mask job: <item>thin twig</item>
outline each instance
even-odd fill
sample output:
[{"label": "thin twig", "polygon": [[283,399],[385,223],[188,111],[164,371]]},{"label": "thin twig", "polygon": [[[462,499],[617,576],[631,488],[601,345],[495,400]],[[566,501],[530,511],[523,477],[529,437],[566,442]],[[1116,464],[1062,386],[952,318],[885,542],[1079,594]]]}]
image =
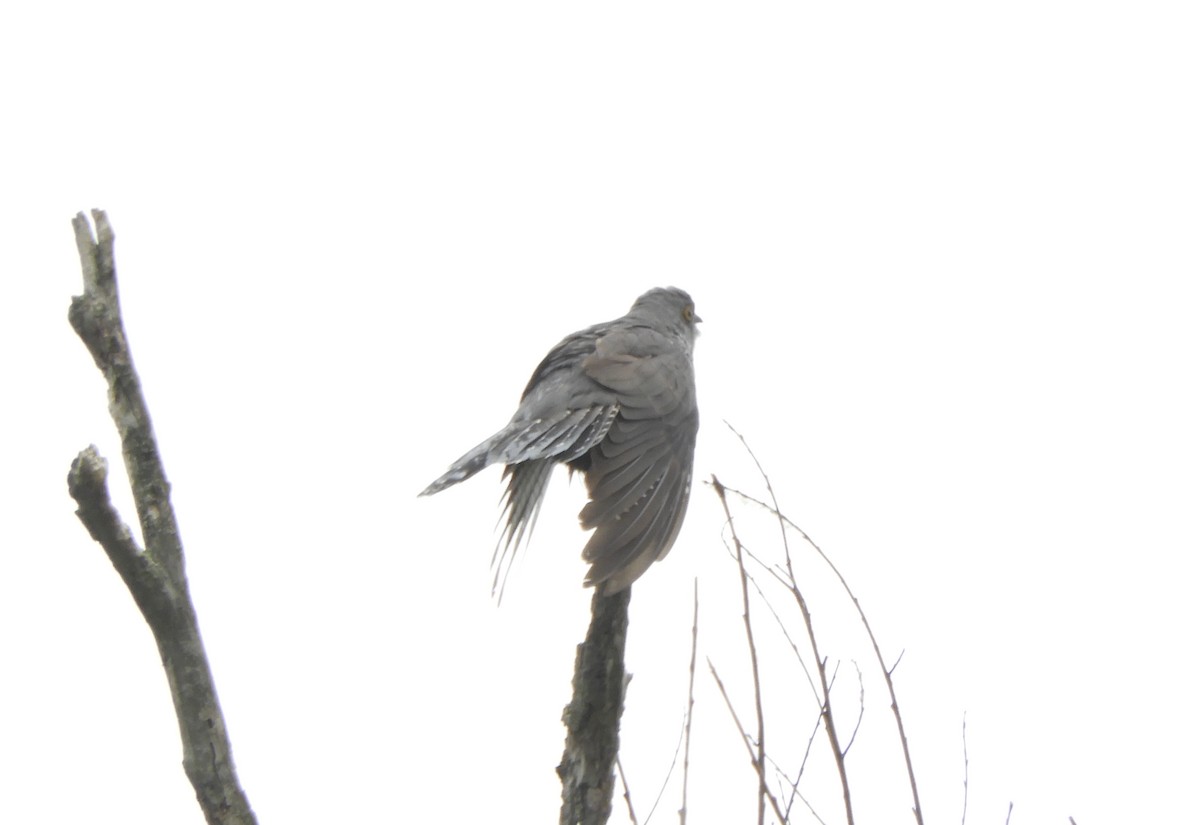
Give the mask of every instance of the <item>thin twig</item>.
[{"label": "thin twig", "polygon": [[852,661],[856,669],[860,689],[859,693],[860,707],[858,717],[849,740],[843,750],[843,756],[848,754],[855,740],[863,719],[865,711],[865,688],[862,671],[858,666],[856,661]]},{"label": "thin twig", "polygon": [[720,693],[732,718],[750,758],[752,765],[759,774],[760,778],[760,785],[764,790],[765,795],[781,824],[784,825],[787,821],[774,795],[766,788],[765,775],[760,764],[757,760],[750,738],[741,722],[711,659],[706,659],[710,672],[717,684]]},{"label": "thin twig", "polygon": [[787,571],[793,596],[800,610],[809,638],[821,685],[826,729],[832,754],[842,787],[847,825],[853,825],[854,821],[852,798],[843,753],[837,733],[828,681],[824,661],[820,653],[812,617],[795,575],[787,535],[787,524],[781,513],[769,476],[742,435],[726,422],[727,427],[738,437],[758,469],[768,491],[780,527]]},{"label": "thin twig", "polygon": [[[755,589],[763,605],[774,619],[780,631],[792,650],[809,683],[816,705],[821,708],[823,704],[820,693],[801,651],[788,630],[786,624],[762,589],[754,575],[748,573],[749,582]],[[743,543],[742,548],[744,555],[753,561],[786,588],[790,588],[785,578],[777,571],[771,568],[755,554]],[[736,552],[726,543],[726,550],[736,562]]]},{"label": "thin twig", "polygon": [[623,789],[623,797],[626,803],[630,822],[634,825],[639,825],[634,811],[629,784],[626,778],[620,758],[618,754],[615,761],[619,777],[621,781]]},{"label": "thin twig", "polygon": [[804,754],[794,782],[791,782],[793,793],[787,804],[787,811],[789,815],[795,797],[799,796],[799,784],[802,778],[817,734],[821,728],[823,717],[823,713],[818,713],[811,732],[808,738]]},{"label": "thin twig", "polygon": [[1007,814],[1006,816],[1005,825],[1009,825],[1011,819],[1011,815],[1013,810],[1013,803],[1010,801]]},{"label": "thin twig", "polygon": [[963,716],[962,731],[964,774],[963,786],[964,787],[961,825],[965,825],[968,805],[968,791],[969,765],[967,743],[967,733],[966,714],[965,710]]},{"label": "thin twig", "polygon": [[757,653],[752,627],[748,586],[748,575],[745,567],[741,543],[736,533],[723,487],[714,474],[712,483],[720,499],[737,553],[743,604],[743,618],[751,663],[757,727],[757,737],[756,741],[757,753],[756,764],[760,780],[758,804],[758,825],[763,825],[765,818],[765,798],[769,792],[766,785],[765,764],[765,727]]},{"label": "thin twig", "polygon": [[690,755],[690,741],[694,702],[694,687],[696,667],[696,658],[698,646],[698,578],[694,578],[693,585],[694,596],[691,655],[689,667],[688,694],[684,733],[684,753],[682,787],[682,799],[679,811],[680,825],[686,825],[687,815],[687,801]]},{"label": "thin twig", "polygon": [[809,537],[805,531],[781,513],[777,508],[734,488],[726,488],[729,492],[770,512],[798,533],[818,554],[836,576],[853,603],[872,645],[878,663],[884,675],[908,773],[913,801],[913,813],[918,825],[923,825],[923,818],[911,755],[906,734],[895,691],[892,673],[899,660],[890,670],[884,662],[878,642],[861,605],[838,568],[817,544]]},{"label": "thin twig", "polygon": [[842,787],[847,825],[854,825],[852,800],[843,753],[836,730],[829,684],[827,679],[824,659],[820,655],[814,626],[807,602],[800,589],[794,571],[787,535],[786,523],[782,516],[769,476],[742,435],[726,422],[727,426],[739,439],[758,469],[770,496],[780,528],[790,589],[801,612],[809,638],[822,690],[825,724],[831,750]]},{"label": "thin twig", "polygon": [[649,825],[658,806],[665,792],[678,760],[683,744],[686,727],[686,721],[681,726],[680,732],[672,759],[654,802],[645,820],[645,825]]},{"label": "thin twig", "polygon": [[[796,798],[801,800],[816,820],[824,825],[824,821],[804,795],[800,793],[798,788],[799,778],[794,782],[788,777],[782,768],[768,755],[768,761],[774,770],[778,780],[788,785],[792,793],[792,797],[784,811],[784,817],[783,824],[790,822],[790,812]],[[816,730],[820,730],[821,718],[818,714]]]}]

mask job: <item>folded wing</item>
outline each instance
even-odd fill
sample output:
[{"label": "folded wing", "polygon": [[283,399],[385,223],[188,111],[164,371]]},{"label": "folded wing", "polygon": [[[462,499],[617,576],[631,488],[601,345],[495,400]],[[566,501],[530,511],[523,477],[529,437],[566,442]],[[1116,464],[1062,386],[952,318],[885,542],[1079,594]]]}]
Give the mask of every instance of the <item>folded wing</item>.
[{"label": "folded wing", "polygon": [[675,541],[683,521],[690,492],[693,450],[698,426],[690,359],[668,346],[657,346],[653,340],[600,340],[595,353],[584,361],[584,373],[614,393],[620,408],[604,439],[590,451],[586,479],[590,500],[579,515],[584,529],[596,529],[583,551],[583,558],[591,564],[587,584],[604,585],[606,594],[626,588],[655,561],[665,556]]}]

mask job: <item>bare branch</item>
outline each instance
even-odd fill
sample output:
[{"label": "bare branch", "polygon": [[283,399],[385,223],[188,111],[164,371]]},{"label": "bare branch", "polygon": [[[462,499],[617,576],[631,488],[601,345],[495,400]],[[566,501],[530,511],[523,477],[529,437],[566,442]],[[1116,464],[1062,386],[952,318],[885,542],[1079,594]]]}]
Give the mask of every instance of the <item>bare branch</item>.
[{"label": "bare branch", "polygon": [[734,708],[723,683],[718,674],[711,660],[707,660],[710,672],[717,684],[720,693],[732,718],[750,758],[753,767],[759,772],[760,782],[760,787],[782,825],[788,822],[775,796],[766,787],[765,779],[761,764],[758,761],[749,737]]},{"label": "bare branch", "polygon": [[693,584],[694,596],[691,656],[690,660],[687,707],[684,731],[684,753],[681,807],[679,811],[680,825],[686,825],[687,815],[687,799],[689,772],[691,727],[694,703],[694,688],[698,642],[698,579],[694,578]]},{"label": "bare branch", "polygon": [[[822,698],[805,660],[784,621],[762,589],[754,575],[747,573],[748,582],[753,586],[763,605],[774,619],[781,633],[791,648],[807,679],[818,707],[823,707]],[[790,586],[784,574],[766,564],[743,543],[741,546],[743,554],[758,565],[790,592]],[[736,550],[729,547],[728,542],[725,543],[727,551],[736,563],[737,559]]]},{"label": "bare branch", "polygon": [[767,489],[773,505],[771,509],[777,518],[780,528],[790,589],[802,616],[808,635],[821,686],[826,730],[832,754],[842,787],[847,825],[853,825],[854,820],[852,800],[843,752],[837,733],[825,663],[820,653],[815,630],[807,602],[800,589],[794,571],[787,535],[787,523],[780,510],[768,475],[742,435],[726,422],[727,427],[736,435],[757,467]]},{"label": "bare branch", "polygon": [[681,726],[680,732],[676,747],[672,759],[654,802],[645,820],[645,825],[649,825],[658,806],[665,792],[671,776],[673,774],[680,752],[683,747],[685,737],[687,729],[687,719]]},{"label": "bare branch", "polygon": [[630,822],[634,825],[638,825],[638,821],[634,811],[629,784],[624,773],[623,766],[618,755],[616,759],[616,768],[623,787],[623,797],[626,803]]},{"label": "bare branch", "polygon": [[843,750],[843,757],[848,754],[855,740],[862,723],[865,711],[865,688],[862,671],[858,666],[856,661],[852,661],[855,666],[860,688],[859,694],[860,704],[859,713],[853,730],[850,738]]},{"label": "bare branch", "polygon": [[557,771],[563,785],[560,825],[605,825],[611,813],[614,783],[613,770],[619,743],[619,724],[623,709],[626,676],[623,657],[628,623],[628,610],[632,587],[606,597],[602,588],[596,588],[592,600],[592,618],[584,642],[578,646],[573,681],[573,697],[562,713],[567,732],[563,757]]},{"label": "bare branch", "polygon": [[760,781],[758,805],[758,824],[763,825],[765,818],[765,798],[769,792],[766,785],[765,762],[765,727],[757,653],[751,620],[748,587],[748,575],[745,567],[741,541],[738,539],[723,487],[714,474],[711,480],[723,507],[737,554],[743,603],[743,618],[751,662],[757,726],[757,754],[756,763]]},{"label": "bare branch", "polygon": [[85,344],[109,385],[109,409],[121,439],[123,454],[148,555],[178,580],[183,578],[183,550],[173,510],[169,500],[169,487],[159,454],[148,411],[124,331],[119,302],[113,253],[114,236],[105,212],[94,210],[98,241],[93,239],[87,219],[80,213],[73,221],[84,277],[84,294],[73,298],[67,315],[72,326]]},{"label": "bare branch", "polygon": [[68,491],[78,505],[77,516],[106,553],[124,581],[154,635],[168,680],[181,733],[184,767],[207,821],[215,825],[249,825],[256,820],[237,779],[230,744],[186,581],[183,548],[169,494],[170,490],[123,326],[116,279],[113,232],[104,211],[93,210],[96,237],[82,212],[73,221],[85,292],[73,298],[67,316],[107,381],[110,413],[119,433],[145,547],[139,548],[131,532],[112,505],[107,487],[107,464],[93,445],[80,452],[68,475]]},{"label": "bare branch", "polygon": [[793,793],[787,804],[787,810],[789,814],[797,796],[812,810],[811,806],[799,793],[799,784],[802,778],[817,734],[821,727],[823,719],[823,713],[818,713],[807,741],[803,757],[794,782],[791,782]]},{"label": "bare branch", "polygon": [[967,735],[966,714],[964,711],[963,718],[962,731],[964,774],[963,787],[964,785],[963,803],[961,825],[965,825],[968,805],[968,790],[969,766],[967,744]]},{"label": "bare branch", "polygon": [[[778,764],[768,755],[768,760],[775,771],[777,778],[788,785],[791,790],[791,797],[784,811],[784,823],[790,822],[790,813],[796,799],[801,801],[820,825],[824,825],[824,820],[804,795],[799,792],[799,786],[800,776],[793,782]],[[813,740],[821,725],[821,718],[818,714],[812,737]]]},{"label": "bare branch", "polygon": [[923,825],[923,818],[910,750],[892,679],[892,672],[899,663],[899,657],[890,670],[885,663],[876,637],[858,600],[838,568],[817,544],[809,537],[805,531],[780,512],[777,506],[773,506],[734,488],[726,488],[729,492],[768,511],[800,535],[818,554],[836,576],[854,605],[871,643],[878,663],[885,679],[908,773],[913,801],[913,813],[918,825]]},{"label": "bare branch", "polygon": [[72,465],[68,478],[68,492],[78,505],[77,515],[95,541],[100,544],[143,611],[163,609],[160,582],[163,574],[137,544],[129,528],[122,520],[110,500],[107,484],[108,463],[91,444],[77,456]]}]

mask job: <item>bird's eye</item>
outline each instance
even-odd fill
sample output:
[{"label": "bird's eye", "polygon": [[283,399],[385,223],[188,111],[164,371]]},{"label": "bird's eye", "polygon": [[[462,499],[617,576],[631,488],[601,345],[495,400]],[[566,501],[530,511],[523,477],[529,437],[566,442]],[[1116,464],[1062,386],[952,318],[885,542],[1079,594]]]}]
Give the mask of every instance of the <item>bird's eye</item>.
[{"label": "bird's eye", "polygon": [[694,319],[694,308],[691,306],[685,306],[682,312],[682,316],[685,321],[690,322]]}]

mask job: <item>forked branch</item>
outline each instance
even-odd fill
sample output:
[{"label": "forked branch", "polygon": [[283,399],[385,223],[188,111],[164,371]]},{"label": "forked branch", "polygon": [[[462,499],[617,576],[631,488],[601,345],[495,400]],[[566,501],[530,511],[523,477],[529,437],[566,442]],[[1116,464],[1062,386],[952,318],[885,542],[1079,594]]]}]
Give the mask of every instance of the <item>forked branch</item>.
[{"label": "forked branch", "polygon": [[107,485],[107,463],[93,445],[83,450],[73,462],[68,477],[68,491],[78,505],[77,516],[103,548],[129,590],[154,635],[169,684],[182,739],[184,767],[208,823],[212,825],[252,825],[256,819],[236,777],[231,748],[186,581],[183,548],[169,496],[169,486],[123,326],[117,289],[112,230],[104,211],[93,210],[96,237],[82,212],[72,220],[83,273],[84,293],[72,299],[68,318],[107,381],[110,413],[118,430],[145,547],[141,548],[111,502]]}]

